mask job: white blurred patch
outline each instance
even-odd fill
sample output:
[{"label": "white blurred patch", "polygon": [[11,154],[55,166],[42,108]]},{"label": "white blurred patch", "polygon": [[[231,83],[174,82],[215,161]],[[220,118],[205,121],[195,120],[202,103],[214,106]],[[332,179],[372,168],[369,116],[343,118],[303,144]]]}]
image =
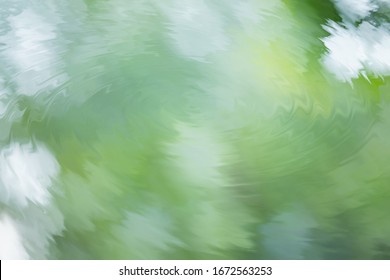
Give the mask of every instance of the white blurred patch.
[{"label": "white blurred patch", "polygon": [[[253,1],[239,1],[241,2],[236,2],[232,3],[234,6],[234,13],[237,19],[245,29],[250,29],[253,25],[257,25],[258,23],[264,19],[264,17],[256,8]],[[270,1],[267,3],[274,3],[274,1]]]},{"label": "white blurred patch", "polygon": [[220,14],[203,0],[182,0],[178,1],[173,1],[171,5],[167,5],[164,1],[164,5],[160,5],[161,9],[168,19],[169,24],[170,34],[175,46],[180,53],[187,57],[197,60],[203,60],[208,55],[226,49],[229,44],[229,40],[223,28],[223,22]]},{"label": "white blurred patch", "polygon": [[36,204],[43,205],[47,205],[50,200],[49,188],[52,182],[52,178],[58,174],[59,170],[59,164],[49,150],[42,145],[33,146],[32,143],[24,144],[12,143],[11,145],[0,152],[0,183],[1,201],[7,204],[14,203],[19,207],[26,207],[29,201]]},{"label": "white blurred patch", "polygon": [[366,17],[373,11],[377,9],[378,7],[375,2],[377,1],[367,0],[334,0],[336,6],[339,11],[345,20],[347,20],[356,21]]},{"label": "white blurred patch", "polygon": [[4,213],[0,215],[0,259],[4,260],[5,259],[29,259],[29,256],[24,247],[22,243],[22,239],[14,222],[7,214]]},{"label": "white blurred patch", "polygon": [[57,86],[67,80],[66,75],[58,73],[58,67],[61,63],[60,58],[53,46],[53,40],[57,38],[56,31],[56,25],[47,21],[42,17],[36,13],[32,9],[26,8],[23,12],[8,19],[11,30],[8,34],[1,38],[7,42],[7,49],[3,52],[5,57],[15,69],[17,74],[13,78],[17,82],[18,90],[18,94],[31,96],[36,94],[40,91],[45,89],[49,86]]},{"label": "white blurred patch", "polygon": [[363,64],[367,59],[362,40],[356,32],[347,29],[333,22],[331,22],[328,27],[324,28],[332,35],[322,40],[329,51],[323,59],[323,63],[326,68],[337,76],[337,78],[343,81],[349,81],[353,78],[358,78],[359,74],[364,68]]},{"label": "white blurred patch", "polygon": [[378,76],[385,76],[390,75],[390,33],[387,27],[382,26],[376,27],[365,21],[357,27],[350,25],[343,26],[333,22],[329,22],[328,26],[323,27],[332,35],[322,39],[328,50],[327,54],[323,57],[322,61],[324,65],[330,72],[334,73],[339,80],[351,82],[351,80],[357,78],[361,75],[365,77],[369,73]]}]

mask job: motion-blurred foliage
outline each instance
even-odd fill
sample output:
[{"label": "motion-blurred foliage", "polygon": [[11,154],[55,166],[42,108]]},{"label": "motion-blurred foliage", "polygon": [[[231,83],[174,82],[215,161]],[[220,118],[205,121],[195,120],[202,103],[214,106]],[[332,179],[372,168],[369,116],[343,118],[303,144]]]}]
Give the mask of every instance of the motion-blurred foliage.
[{"label": "motion-blurred foliage", "polygon": [[390,259],[390,140],[390,101],[389,92],[390,48],[375,55],[375,51],[390,45],[389,0],[362,1],[347,11],[353,1],[244,0],[240,1],[194,0],[144,0],[134,1],[50,0],[46,1],[2,0],[0,6],[0,228],[0,257],[6,258],[97,259]]}]

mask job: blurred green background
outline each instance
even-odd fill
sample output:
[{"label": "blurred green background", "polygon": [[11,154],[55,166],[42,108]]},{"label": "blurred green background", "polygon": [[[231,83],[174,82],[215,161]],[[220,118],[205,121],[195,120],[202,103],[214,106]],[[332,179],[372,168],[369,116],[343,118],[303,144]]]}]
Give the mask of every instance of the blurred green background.
[{"label": "blurred green background", "polygon": [[[12,1],[2,0],[0,42],[0,144],[3,150],[3,175],[0,179],[0,210],[12,217],[29,258],[70,259],[390,259],[390,86],[388,77],[370,71],[349,81],[341,81],[321,64],[328,51],[323,39],[332,35],[324,27],[330,20],[342,24],[346,20],[332,1],[265,0],[225,1],[169,0],[165,1],[85,0]],[[9,197],[14,187],[3,177],[13,143],[20,143],[22,158],[45,146],[60,169],[50,180],[50,203],[40,203],[29,194],[14,194],[28,197],[26,205],[18,204]],[[382,19],[388,12],[378,8],[370,17]],[[24,180],[15,167],[14,176]],[[365,18],[350,25],[357,27]]]}]

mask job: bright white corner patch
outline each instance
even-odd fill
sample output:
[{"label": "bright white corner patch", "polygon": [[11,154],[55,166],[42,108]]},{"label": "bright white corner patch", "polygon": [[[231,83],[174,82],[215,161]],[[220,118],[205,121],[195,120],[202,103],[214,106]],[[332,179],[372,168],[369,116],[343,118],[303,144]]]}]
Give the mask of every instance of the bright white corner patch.
[{"label": "bright white corner patch", "polygon": [[50,196],[49,189],[52,183],[52,179],[58,174],[60,168],[58,163],[54,157],[47,148],[40,144],[34,146],[32,143],[24,144],[14,143],[0,151],[0,191],[2,194],[0,200],[10,206],[13,205],[17,207],[26,207],[29,201],[39,205],[47,205],[50,201]]},{"label": "bright white corner patch", "polygon": [[362,76],[368,79],[366,75],[372,75],[378,77],[390,75],[390,24],[381,21],[375,22],[377,16],[376,12],[380,12],[384,7],[385,11],[390,5],[390,0],[333,0],[333,1],[343,20],[341,24],[330,21],[323,27],[331,35],[322,39],[328,51],[322,58],[322,62],[326,69],[334,74],[339,80],[351,83],[353,79],[358,78]]},{"label": "bright white corner patch", "polygon": [[357,27],[351,25],[347,26],[343,26],[333,22],[329,22],[327,26],[323,27],[332,35],[323,39],[323,41],[328,50],[326,55],[321,59],[326,69],[336,75],[339,80],[349,82],[353,79],[357,78],[361,75],[365,77],[367,73],[377,76],[385,76],[390,75],[390,32],[387,27],[380,26],[376,27],[365,21]]},{"label": "bright white corner patch", "polygon": [[6,214],[1,214],[0,217],[0,259],[28,259],[29,257],[22,243],[22,239],[15,225],[13,220]]}]

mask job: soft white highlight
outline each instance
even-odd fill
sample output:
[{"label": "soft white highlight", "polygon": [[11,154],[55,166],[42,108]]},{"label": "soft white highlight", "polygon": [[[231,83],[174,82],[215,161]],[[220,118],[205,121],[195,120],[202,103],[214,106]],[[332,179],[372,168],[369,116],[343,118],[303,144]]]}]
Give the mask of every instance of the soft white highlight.
[{"label": "soft white highlight", "polygon": [[328,50],[328,54],[323,58],[323,63],[326,68],[337,76],[337,78],[343,81],[349,81],[353,78],[357,78],[359,74],[364,68],[363,62],[368,60],[363,42],[356,32],[352,32],[334,22],[330,22],[329,26],[325,27],[326,30],[333,35],[323,39],[323,41]]},{"label": "soft white highlight", "polygon": [[208,55],[226,49],[229,44],[229,40],[223,28],[223,22],[220,15],[215,10],[208,6],[205,1],[199,0],[187,0],[183,1],[175,1],[170,5],[166,5],[165,1],[163,6],[161,4],[161,9],[168,19],[169,23],[170,34],[178,51],[185,56],[197,60],[202,60]]},{"label": "soft white highlight", "polygon": [[49,189],[52,183],[52,178],[58,175],[59,169],[59,164],[47,148],[40,144],[34,146],[32,143],[24,144],[13,143],[8,147],[3,149],[0,153],[0,192],[3,194],[0,198],[5,204],[15,204],[19,207],[25,207],[31,202],[40,205],[47,205],[50,200],[50,196]]},{"label": "soft white highlight", "polygon": [[390,34],[388,29],[382,26],[376,27],[365,21],[357,27],[351,26],[344,26],[331,22],[324,28],[332,35],[322,40],[329,51],[323,58],[323,64],[328,70],[335,74],[338,79],[349,82],[353,79],[357,78],[361,75],[365,77],[368,73],[377,76],[385,76],[390,74]]},{"label": "soft white highlight", "polygon": [[22,242],[22,238],[16,226],[15,221],[7,214],[4,213],[0,215],[0,259],[4,260],[5,259],[28,259],[29,256],[24,247]]},{"label": "soft white highlight", "polygon": [[25,9],[23,12],[8,19],[11,30],[4,36],[0,37],[3,41],[10,42],[9,48],[3,53],[10,64],[18,73],[14,78],[18,87],[16,92],[20,95],[32,96],[48,88],[53,88],[61,84],[66,81],[67,77],[59,73],[59,66],[61,66],[61,61],[57,51],[53,46],[53,40],[57,38],[56,29],[56,24],[50,23],[32,9]]},{"label": "soft white highlight", "polygon": [[343,23],[337,23],[330,21],[323,27],[331,35],[322,39],[328,50],[322,58],[322,62],[326,69],[334,74],[341,81],[352,83],[352,80],[362,76],[368,79],[368,75],[379,77],[390,75],[390,25],[387,23],[373,22],[372,17],[376,18],[375,12],[382,7],[386,6],[390,6],[390,0],[334,0],[336,7],[339,11],[343,19]]}]

